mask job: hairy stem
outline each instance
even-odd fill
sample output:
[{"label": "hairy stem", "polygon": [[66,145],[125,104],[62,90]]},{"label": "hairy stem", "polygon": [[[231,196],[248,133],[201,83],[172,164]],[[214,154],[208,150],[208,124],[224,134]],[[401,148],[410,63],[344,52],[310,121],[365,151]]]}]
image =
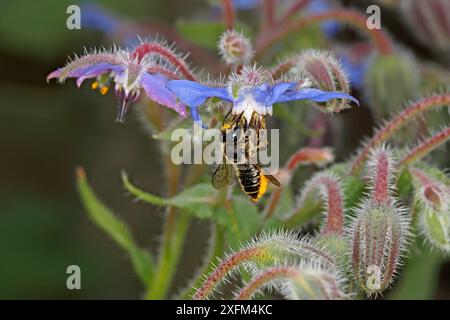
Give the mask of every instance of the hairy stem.
[{"label": "hairy stem", "polygon": [[248,300],[255,296],[258,291],[269,283],[277,280],[292,279],[294,280],[300,277],[299,271],[292,267],[275,267],[270,269],[263,272],[259,275],[253,279],[243,288],[235,295],[235,300]]},{"label": "hairy stem", "polygon": [[204,280],[206,276],[212,272],[214,267],[213,262],[219,257],[223,255],[224,249],[224,227],[215,224],[214,229],[214,237],[209,256],[206,262],[200,271],[198,275],[189,286],[181,296],[180,299],[191,299],[195,293],[196,288],[200,287]]},{"label": "hairy stem", "polygon": [[368,29],[366,26],[366,16],[356,11],[347,9],[334,9],[326,12],[308,16],[296,21],[288,22],[280,28],[275,29],[272,33],[267,34],[262,34],[258,40],[257,38],[256,53],[256,57],[260,56],[269,48],[279,41],[292,33],[297,32],[308,26],[318,23],[333,20],[343,22],[355,27],[368,35],[378,50],[380,54],[386,55],[392,53],[392,44],[390,38],[382,31],[378,29]]},{"label": "hairy stem", "polygon": [[220,263],[214,271],[208,277],[202,286],[196,292],[193,297],[194,300],[202,300],[208,298],[216,287],[227,275],[231,271],[238,266],[247,261],[251,261],[263,253],[263,249],[258,247],[251,247],[239,251],[233,254]]},{"label": "hairy stem", "polygon": [[409,165],[419,160],[443,144],[450,139],[450,126],[441,131],[424,141],[411,150],[408,154],[404,156],[400,163],[405,165]]},{"label": "hairy stem", "polygon": [[176,216],[167,217],[164,232],[163,245],[161,255],[159,258],[158,264],[153,281],[147,290],[145,298],[152,300],[157,300],[166,298],[179,260],[190,220],[190,214],[185,212],[177,212]]},{"label": "hairy stem", "polygon": [[191,80],[196,80],[196,78],[182,58],[178,57],[173,51],[166,47],[158,43],[153,43],[149,42],[147,43],[143,43],[139,46],[133,51],[132,55],[138,59],[142,59],[146,55],[152,53],[158,54],[163,57],[177,69],[186,79]]},{"label": "hairy stem", "polygon": [[430,110],[450,103],[450,93],[445,93],[424,98],[412,104],[401,112],[384,126],[376,132],[376,134],[368,141],[355,158],[352,163],[350,173],[354,175],[359,174],[368,155],[374,147],[388,140],[396,132],[410,121],[416,118],[420,115]]}]

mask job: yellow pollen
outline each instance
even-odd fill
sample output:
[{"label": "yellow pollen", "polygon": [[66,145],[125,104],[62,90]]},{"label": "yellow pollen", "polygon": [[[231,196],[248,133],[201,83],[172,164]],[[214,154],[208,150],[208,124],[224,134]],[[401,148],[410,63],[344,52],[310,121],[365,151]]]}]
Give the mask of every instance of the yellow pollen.
[{"label": "yellow pollen", "polygon": [[99,84],[96,80],[95,83],[94,81],[91,85],[91,89],[93,90],[96,90],[98,88]]},{"label": "yellow pollen", "polygon": [[100,92],[103,96],[104,95],[108,92],[109,88],[107,87],[101,87]]},{"label": "yellow pollen", "polygon": [[254,200],[255,202],[259,200],[265,193],[267,190],[268,183],[269,181],[266,177],[265,175],[261,174],[260,182],[260,186],[257,197]]}]

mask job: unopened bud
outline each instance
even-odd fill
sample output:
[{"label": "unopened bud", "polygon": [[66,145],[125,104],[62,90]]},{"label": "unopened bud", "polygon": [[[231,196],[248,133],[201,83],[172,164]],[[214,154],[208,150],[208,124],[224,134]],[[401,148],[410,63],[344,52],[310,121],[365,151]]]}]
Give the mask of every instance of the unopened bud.
[{"label": "unopened bud", "polygon": [[[347,76],[337,59],[330,53],[325,51],[307,50],[295,58],[296,61],[289,73],[296,75],[304,75],[313,82],[313,86],[325,91],[335,91],[349,93],[350,87]],[[333,99],[326,102],[318,103],[319,109],[326,112],[336,112],[349,107],[347,99]]]},{"label": "unopened bud", "polygon": [[249,64],[251,62],[254,52],[250,40],[243,35],[243,34],[233,30],[224,33],[221,37],[218,44],[219,51],[222,57],[225,61],[227,65],[232,66],[236,66]]},{"label": "unopened bud", "polygon": [[450,2],[447,0],[429,0],[425,1],[421,0],[406,0],[401,2],[404,15],[412,33],[425,45],[433,49],[443,50],[450,49],[450,27],[449,23],[450,19]]},{"label": "unopened bud", "polygon": [[392,281],[394,277],[407,240],[409,220],[405,214],[403,209],[398,207],[394,204],[379,203],[369,200],[361,205],[356,211],[356,217],[353,223],[351,232],[352,250],[352,263],[353,275],[360,289],[365,292],[368,296],[376,295],[384,291]]},{"label": "unopened bud", "polygon": [[415,63],[409,56],[405,55],[393,55],[378,56],[369,66],[366,74],[365,83],[366,92],[370,106],[377,122],[390,114],[401,109],[405,101],[414,97],[418,89],[419,77]]},{"label": "unopened bud", "polygon": [[439,181],[426,172],[413,168],[410,170],[414,179],[416,190],[415,198],[417,203],[417,213],[419,224],[419,230],[425,238],[433,247],[446,253],[450,252],[450,200],[448,196],[450,193],[450,188]]}]

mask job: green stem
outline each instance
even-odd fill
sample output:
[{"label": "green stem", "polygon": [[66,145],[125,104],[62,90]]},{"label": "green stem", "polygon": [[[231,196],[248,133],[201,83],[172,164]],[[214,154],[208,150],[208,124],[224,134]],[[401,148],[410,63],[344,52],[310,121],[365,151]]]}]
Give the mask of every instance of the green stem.
[{"label": "green stem", "polygon": [[200,287],[203,283],[205,278],[214,270],[214,263],[218,257],[222,257],[224,250],[224,235],[225,237],[224,229],[222,226],[215,224],[214,229],[214,237],[213,242],[209,256],[206,262],[202,268],[198,275],[192,282],[186,290],[180,295],[180,299],[191,299],[195,292],[196,288]]},{"label": "green stem", "polygon": [[177,212],[172,216],[168,216],[166,220],[162,250],[158,265],[155,271],[152,283],[149,284],[145,297],[147,299],[154,300],[158,300],[166,298],[181,254],[184,241],[188,228],[190,220],[190,214],[186,212]]}]

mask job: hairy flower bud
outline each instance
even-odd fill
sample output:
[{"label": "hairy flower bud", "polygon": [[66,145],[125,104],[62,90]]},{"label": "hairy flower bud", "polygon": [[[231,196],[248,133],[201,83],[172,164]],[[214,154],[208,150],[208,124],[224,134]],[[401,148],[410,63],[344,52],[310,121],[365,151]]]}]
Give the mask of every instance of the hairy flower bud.
[{"label": "hairy flower bud", "polygon": [[224,33],[221,37],[218,44],[219,52],[225,61],[227,65],[232,66],[236,66],[249,64],[251,62],[254,52],[250,40],[241,33],[234,30],[232,30]]},{"label": "hairy flower bud", "polygon": [[371,108],[376,120],[379,121],[389,114],[398,110],[403,107],[403,102],[414,97],[417,91],[419,82],[419,77],[417,69],[412,58],[406,55],[392,55],[379,56],[372,62],[368,68],[365,79],[365,87],[367,90],[366,94]]},{"label": "hairy flower bud", "polygon": [[249,283],[236,294],[235,298],[240,300],[252,298],[266,288],[271,289],[273,288],[281,293],[286,299],[293,300],[332,300],[345,299],[346,297],[341,288],[343,281],[331,270],[323,269],[319,266],[311,263],[300,263],[302,264],[291,266],[278,266],[267,269],[263,271],[252,279]]},{"label": "hairy flower bud", "polygon": [[354,278],[360,289],[370,296],[383,292],[393,280],[398,265],[409,235],[409,219],[404,208],[400,207],[391,194],[392,184],[392,174],[393,162],[390,151],[382,145],[374,151],[369,162],[369,167],[371,194],[355,209],[355,217],[350,232],[352,251],[351,259]]},{"label": "hairy flower bud", "polygon": [[[350,87],[347,76],[337,59],[330,53],[326,51],[307,50],[294,58],[295,61],[289,73],[296,75],[304,75],[313,82],[313,86],[326,91],[334,91],[348,93],[350,92]],[[328,112],[338,112],[343,109],[349,108],[348,102],[344,99],[333,99],[326,102],[316,103],[321,111]]]},{"label": "hairy flower bud", "polygon": [[447,0],[429,0],[425,1],[421,0],[402,0],[401,5],[402,11],[414,35],[425,45],[433,49],[438,49],[443,50],[450,49],[450,2]]},{"label": "hairy flower bud", "polygon": [[430,244],[434,247],[446,253],[450,252],[450,200],[448,196],[450,193],[450,188],[439,181],[427,173],[421,170],[413,168],[410,171],[414,179],[416,190],[415,199],[417,203],[417,213],[419,224],[419,230]]}]

